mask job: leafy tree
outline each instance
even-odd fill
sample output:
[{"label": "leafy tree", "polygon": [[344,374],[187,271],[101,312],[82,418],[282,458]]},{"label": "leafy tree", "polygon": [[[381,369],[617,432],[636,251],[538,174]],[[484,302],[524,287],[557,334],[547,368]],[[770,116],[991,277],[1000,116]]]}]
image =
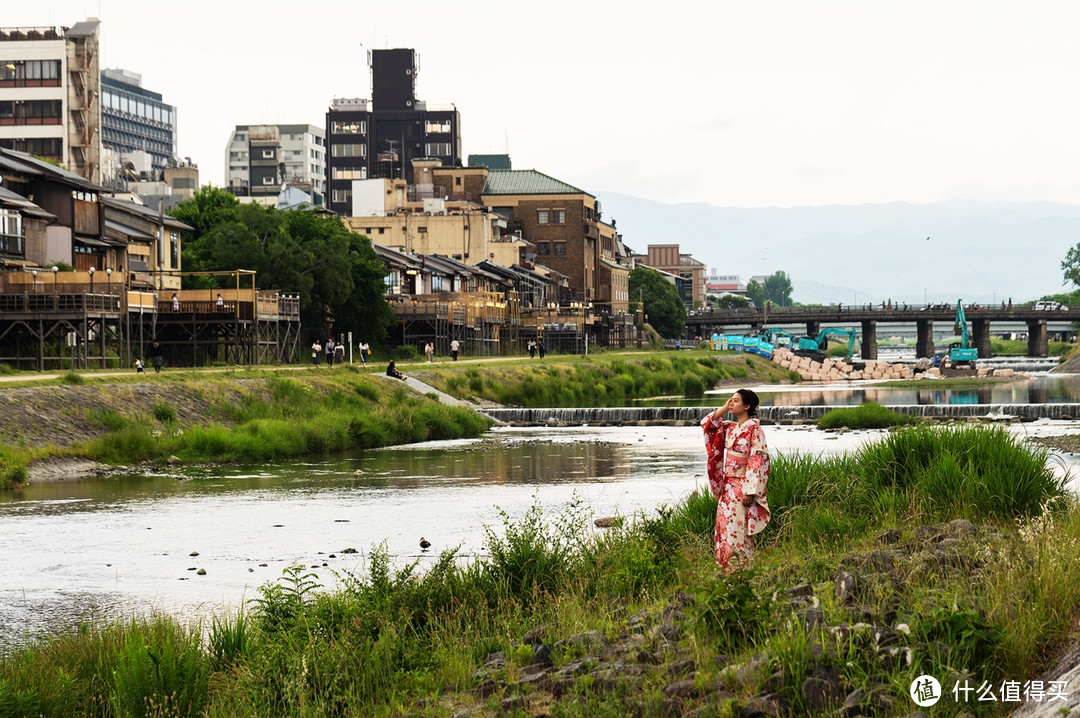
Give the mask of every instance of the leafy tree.
[{"label": "leafy tree", "polygon": [[779,306],[792,306],[792,301],[791,297],[793,289],[790,279],[785,271],[777,271],[765,279],[763,286],[765,299]]},{"label": "leafy tree", "polygon": [[630,271],[628,279],[629,295],[634,298],[640,297],[649,322],[663,338],[676,338],[681,336],[687,315],[686,307],[673,284],[668,281],[656,270],[648,267],[640,266]]},{"label": "leafy tree", "polygon": [[746,297],[752,302],[754,306],[763,307],[767,298],[764,286],[755,280],[751,280],[747,285],[746,290]]},{"label": "leafy tree", "polygon": [[723,309],[742,308],[746,308],[750,306],[750,300],[745,297],[731,294],[725,294],[716,299],[714,306]]},{"label": "leafy tree", "polygon": [[1060,265],[1064,273],[1064,284],[1071,282],[1074,286],[1080,287],[1080,243],[1068,250],[1065,258]]},{"label": "leafy tree", "polygon": [[252,204],[241,204],[229,193],[213,187],[205,188],[175,208],[171,215],[195,227],[192,238],[183,244],[184,269],[196,271],[247,269],[255,270],[258,286],[299,294],[302,325],[337,331],[352,331],[371,341],[382,341],[394,319],[383,293],[384,268],[367,239],[346,229],[337,217],[298,210],[283,210]]}]

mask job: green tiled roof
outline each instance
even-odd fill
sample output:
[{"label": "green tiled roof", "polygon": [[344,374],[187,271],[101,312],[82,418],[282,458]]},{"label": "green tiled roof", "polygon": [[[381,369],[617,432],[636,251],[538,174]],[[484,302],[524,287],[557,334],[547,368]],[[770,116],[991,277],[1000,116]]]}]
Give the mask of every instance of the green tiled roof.
[{"label": "green tiled roof", "polygon": [[535,170],[495,170],[489,172],[483,191],[483,195],[526,195],[549,194],[582,194],[594,196],[587,192]]}]

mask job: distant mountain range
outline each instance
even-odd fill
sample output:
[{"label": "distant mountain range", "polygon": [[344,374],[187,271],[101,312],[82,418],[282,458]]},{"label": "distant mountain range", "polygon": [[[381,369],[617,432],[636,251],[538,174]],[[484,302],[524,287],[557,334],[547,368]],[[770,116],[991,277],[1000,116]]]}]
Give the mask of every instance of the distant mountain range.
[{"label": "distant mountain range", "polygon": [[922,205],[900,203],[781,208],[730,208],[697,203],[665,204],[626,195],[599,192],[605,221],[615,221],[625,243],[636,252],[645,253],[649,244],[675,244],[719,274],[739,274],[743,280],[783,270],[792,278],[794,300],[804,303],[876,303],[888,300],[911,304],[962,300],[981,303],[1020,302],[1066,290],[1060,265],[1067,251],[1080,241],[1080,206],[1041,202],[995,202],[953,201]]}]

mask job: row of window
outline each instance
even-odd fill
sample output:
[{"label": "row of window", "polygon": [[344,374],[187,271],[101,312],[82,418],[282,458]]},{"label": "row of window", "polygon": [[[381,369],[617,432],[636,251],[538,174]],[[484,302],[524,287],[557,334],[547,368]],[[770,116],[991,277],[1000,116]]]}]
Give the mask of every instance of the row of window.
[{"label": "row of window", "polygon": [[352,121],[333,121],[331,124],[331,131],[335,134],[366,134],[366,121],[360,120]]},{"label": "row of window", "polygon": [[564,225],[566,222],[566,211],[561,209],[551,210],[544,209],[537,212],[537,224],[549,224]]},{"label": "row of window", "polygon": [[451,143],[425,143],[425,154],[430,157],[441,156],[449,156],[451,153]]},{"label": "row of window", "polygon": [[537,254],[541,256],[566,256],[566,242],[553,242],[541,241],[537,243]]},{"label": "row of window", "polygon": [[102,107],[137,116],[149,120],[171,125],[173,121],[173,111],[171,107],[151,102],[111,90],[106,88],[102,93]]},{"label": "row of window", "polygon": [[0,147],[18,151],[45,158],[59,161],[63,161],[63,140],[59,138],[13,138],[11,139],[0,139]]},{"label": "row of window", "polygon": [[332,147],[332,156],[337,157],[351,157],[356,156],[363,157],[367,157],[367,146],[364,144],[334,144]]},{"label": "row of window", "polygon": [[62,100],[34,100],[18,101],[12,100],[10,101],[0,101],[0,120],[13,120],[17,122],[23,120],[36,120],[49,119],[54,120],[58,123],[62,117]]},{"label": "row of window", "polygon": [[0,81],[37,80],[59,80],[61,76],[61,60],[9,60],[0,62]]},{"label": "row of window", "polygon": [[332,171],[332,179],[337,180],[362,180],[367,179],[367,168],[363,167],[357,168],[343,168],[335,167]]}]

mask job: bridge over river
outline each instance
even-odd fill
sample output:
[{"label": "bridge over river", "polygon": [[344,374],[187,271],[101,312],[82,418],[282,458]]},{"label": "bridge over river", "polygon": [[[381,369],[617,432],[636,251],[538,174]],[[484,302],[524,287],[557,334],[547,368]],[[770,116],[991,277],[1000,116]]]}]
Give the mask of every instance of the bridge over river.
[{"label": "bridge over river", "polygon": [[[916,356],[931,358],[934,354],[933,330],[935,322],[951,329],[955,319],[955,306],[942,305],[892,307],[831,305],[826,306],[742,308],[697,311],[687,318],[686,329],[690,336],[708,337],[714,334],[734,333],[740,327],[758,330],[765,326],[805,324],[807,336],[816,336],[824,325],[860,326],[862,359],[878,359],[877,338],[878,325],[916,324]],[[1048,356],[1048,324],[1056,331],[1071,331],[1071,323],[1080,321],[1080,307],[1071,307],[1054,310],[1039,310],[1030,304],[985,307],[973,305],[965,308],[966,319],[971,325],[972,344],[983,358],[991,356],[990,341],[993,323],[1025,326],[1028,339],[1028,356],[1043,357]]]}]

